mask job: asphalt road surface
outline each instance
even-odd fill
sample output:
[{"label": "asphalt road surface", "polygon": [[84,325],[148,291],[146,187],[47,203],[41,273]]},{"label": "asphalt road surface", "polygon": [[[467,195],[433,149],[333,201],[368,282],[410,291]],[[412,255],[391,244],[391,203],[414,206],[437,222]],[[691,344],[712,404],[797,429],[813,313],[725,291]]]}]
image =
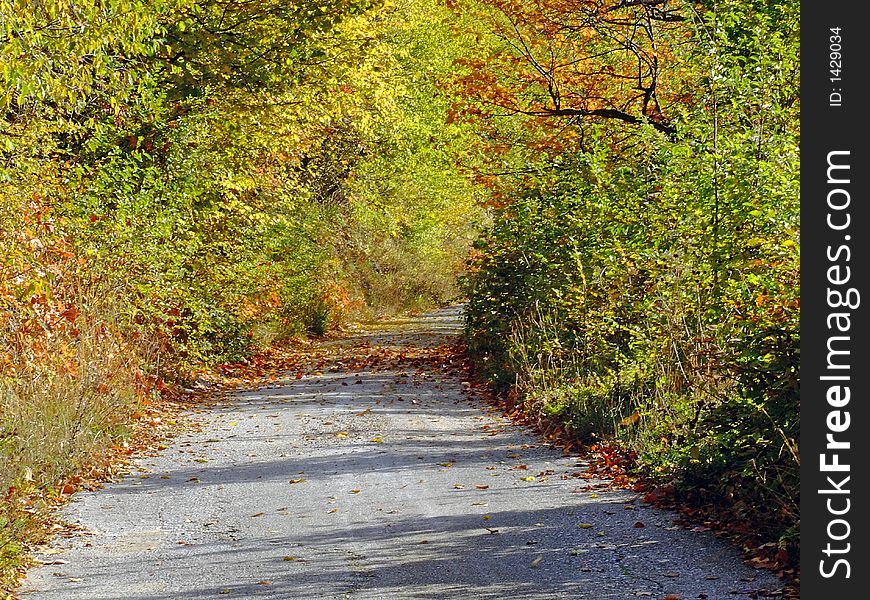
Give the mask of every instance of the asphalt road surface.
[{"label": "asphalt road surface", "polygon": [[709,532],[687,530],[674,524],[674,514],[644,506],[635,493],[596,487],[599,481],[577,478],[583,461],[564,454],[485,407],[468,393],[468,384],[456,370],[440,367],[440,347],[459,333],[460,315],[456,308],[394,323],[390,328],[354,336],[324,345],[320,370],[234,394],[199,416],[201,430],[180,435],[158,456],[141,459],[131,474],[101,490],[78,494],[61,516],[88,533],[56,542],[57,549],[38,557],[46,564],[31,569],[20,593],[27,600],[241,598],[332,599],[483,598],[626,600],[636,598],[721,600],[762,597],[781,586],[772,573],[746,567],[735,550]]}]

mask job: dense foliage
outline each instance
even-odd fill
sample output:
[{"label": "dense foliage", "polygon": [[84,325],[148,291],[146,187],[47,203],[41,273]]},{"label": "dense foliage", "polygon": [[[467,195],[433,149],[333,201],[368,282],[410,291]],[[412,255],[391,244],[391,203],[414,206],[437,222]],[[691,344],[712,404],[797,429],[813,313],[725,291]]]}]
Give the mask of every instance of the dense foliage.
[{"label": "dense foliage", "polygon": [[[61,480],[107,445],[121,441],[125,418],[171,380],[183,382],[205,366],[244,358],[258,348],[304,332],[322,334],[348,316],[425,307],[455,298],[454,275],[461,269],[480,209],[475,208],[474,186],[455,166],[468,126],[445,121],[451,99],[437,87],[466,43],[448,28],[449,11],[428,0],[298,0],[0,0],[0,427],[0,483],[6,511],[34,491],[55,494]],[[19,552],[7,533],[27,525],[16,511],[0,513],[0,556]]]},{"label": "dense foliage", "polygon": [[763,536],[794,544],[798,525],[799,329],[798,210],[798,3],[793,1],[713,0],[698,3],[593,1],[523,3],[484,0],[468,5],[490,21],[487,57],[467,62],[457,84],[468,100],[456,112],[479,127],[480,141],[497,157],[478,176],[493,188],[494,224],[478,242],[468,285],[467,325],[472,347],[495,382],[518,391],[526,408],[546,426],[560,428],[588,441],[610,435],[638,454],[642,471],[674,484],[681,497],[752,519]]}]

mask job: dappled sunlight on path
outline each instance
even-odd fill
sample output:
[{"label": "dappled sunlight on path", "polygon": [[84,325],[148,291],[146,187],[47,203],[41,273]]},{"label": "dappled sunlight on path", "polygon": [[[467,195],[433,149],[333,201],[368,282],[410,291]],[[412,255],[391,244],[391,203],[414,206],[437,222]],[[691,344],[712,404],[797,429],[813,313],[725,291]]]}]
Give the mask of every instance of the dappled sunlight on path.
[{"label": "dappled sunlight on path", "polygon": [[201,414],[202,430],[182,435],[159,457],[140,460],[140,471],[98,492],[80,494],[64,515],[92,533],[64,543],[65,553],[42,557],[48,564],[32,570],[24,588],[27,598],[294,598],[580,598],[621,600],[637,597],[725,598],[778,586],[774,578],[743,566],[734,551],[710,534],[686,531],[674,525],[670,514],[643,506],[632,492],[596,490],[595,481],[577,479],[583,463],[547,445],[474,399],[453,343],[459,330],[458,309],[450,309],[319,345],[306,373],[295,372],[259,388],[237,392]]}]

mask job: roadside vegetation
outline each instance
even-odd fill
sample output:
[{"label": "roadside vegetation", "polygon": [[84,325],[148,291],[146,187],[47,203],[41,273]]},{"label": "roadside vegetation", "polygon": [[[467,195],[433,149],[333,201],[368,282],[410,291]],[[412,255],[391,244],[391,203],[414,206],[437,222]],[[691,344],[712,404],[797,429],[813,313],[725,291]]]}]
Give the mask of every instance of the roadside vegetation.
[{"label": "roadside vegetation", "polygon": [[615,443],[626,456],[636,456],[636,472],[671,490],[672,496],[768,545],[769,564],[795,567],[799,526],[799,128],[799,3],[791,1],[709,0],[702,2],[513,2],[482,0],[466,4],[488,24],[482,37],[489,57],[465,62],[463,118],[475,123],[491,160],[477,175],[492,189],[493,224],[477,242],[466,284],[469,297],[467,325],[471,351],[489,378],[545,428],[593,444]]}]

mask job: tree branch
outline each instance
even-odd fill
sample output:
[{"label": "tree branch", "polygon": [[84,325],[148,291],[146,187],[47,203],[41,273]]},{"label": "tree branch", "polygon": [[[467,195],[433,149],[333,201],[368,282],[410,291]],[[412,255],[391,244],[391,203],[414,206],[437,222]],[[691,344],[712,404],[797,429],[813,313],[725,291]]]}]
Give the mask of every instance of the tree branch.
[{"label": "tree branch", "polygon": [[544,109],[536,111],[519,111],[530,116],[546,117],[553,116],[570,116],[583,118],[588,117],[598,117],[617,120],[632,124],[640,124],[647,123],[653,126],[657,130],[671,137],[675,136],[677,132],[676,128],[669,122],[657,121],[647,116],[641,117],[635,116],[619,110],[606,108],[590,110],[566,108],[558,109]]}]

